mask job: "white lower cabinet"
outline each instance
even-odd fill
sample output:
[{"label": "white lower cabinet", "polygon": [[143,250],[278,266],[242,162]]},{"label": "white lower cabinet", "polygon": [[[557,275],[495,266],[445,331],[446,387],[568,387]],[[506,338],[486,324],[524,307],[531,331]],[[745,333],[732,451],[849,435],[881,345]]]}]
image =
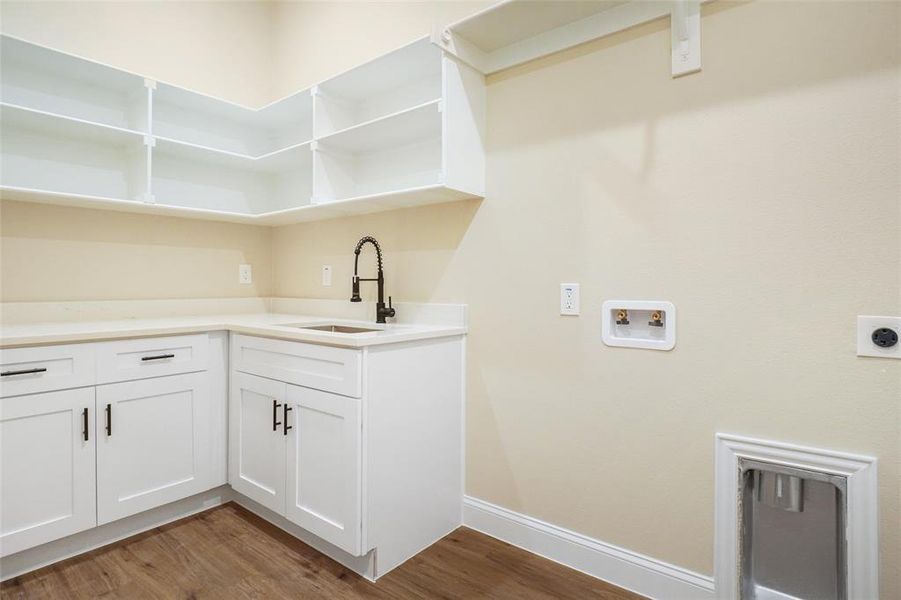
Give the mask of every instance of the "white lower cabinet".
[{"label": "white lower cabinet", "polygon": [[84,388],[0,399],[0,464],[0,557],[96,526],[95,483],[95,468],[94,387]]},{"label": "white lower cabinet", "polygon": [[361,401],[357,399],[292,385],[287,385],[288,414],[287,457],[287,498],[286,517],[302,527],[354,555],[361,555]]},{"label": "white lower cabinet", "polygon": [[460,336],[354,348],[343,348],[233,334],[230,343],[230,395],[229,482],[236,492],[270,509],[267,517],[291,530],[290,523],[302,529],[304,540],[329,542],[316,547],[351,569],[377,579],[462,524],[463,470],[463,401],[464,339]]},{"label": "white lower cabinet", "polygon": [[70,553],[80,542],[108,534],[88,532],[52,547],[34,547],[198,494],[223,484],[227,463],[228,483],[238,493],[324,541],[322,551],[369,577],[378,578],[459,526],[462,520],[463,340],[460,336],[357,348],[343,348],[217,332],[206,334],[2,350],[0,356],[0,557],[9,562],[42,564],[48,551]]},{"label": "white lower cabinet", "polygon": [[[5,557],[95,527],[192,496],[225,484],[228,338],[224,331],[207,333],[89,343],[0,349],[0,508],[0,556]],[[284,449],[284,432],[279,439]]]},{"label": "white lower cabinet", "polygon": [[234,489],[262,505],[280,514],[285,513],[285,444],[284,423],[286,384],[276,381],[234,371],[231,378],[229,409],[229,483]]},{"label": "white lower cabinet", "polygon": [[234,371],[230,395],[229,482],[235,490],[353,555],[361,555],[361,429],[360,400]]},{"label": "white lower cabinet", "polygon": [[108,385],[97,387],[97,479],[98,523],[104,524],[208,489],[211,478],[211,441],[208,426],[213,411],[205,373],[191,373]]}]

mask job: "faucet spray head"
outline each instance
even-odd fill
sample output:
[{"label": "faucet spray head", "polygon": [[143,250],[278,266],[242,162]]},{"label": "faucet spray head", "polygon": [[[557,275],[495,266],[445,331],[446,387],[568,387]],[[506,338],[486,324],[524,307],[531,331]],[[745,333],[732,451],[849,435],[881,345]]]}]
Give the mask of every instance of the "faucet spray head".
[{"label": "faucet spray head", "polygon": [[359,280],[360,280],[359,276],[354,275],[352,279],[352,295],[349,302],[361,302],[362,300],[360,296],[360,289]]}]

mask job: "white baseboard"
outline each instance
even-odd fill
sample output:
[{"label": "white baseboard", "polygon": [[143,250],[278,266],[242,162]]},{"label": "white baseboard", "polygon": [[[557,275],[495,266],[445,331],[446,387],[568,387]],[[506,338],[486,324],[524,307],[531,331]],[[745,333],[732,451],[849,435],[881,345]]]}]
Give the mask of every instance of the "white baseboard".
[{"label": "white baseboard", "polygon": [[[710,600],[714,597],[713,579],[579,534],[471,497],[465,497],[463,514],[465,526],[592,576],[648,597],[672,600]],[[39,546],[4,558],[0,567],[0,580],[5,580],[89,551],[230,501],[234,501],[367,578],[373,579],[371,556],[352,557],[334,548],[230,489],[223,486],[195,496]]]},{"label": "white baseboard", "polygon": [[480,532],[561,564],[650,598],[673,600],[712,600],[714,596],[713,577],[703,575],[627,550],[596,540],[580,534],[506,509],[472,497],[464,497],[464,525]]},{"label": "white baseboard", "polygon": [[100,526],[96,527],[4,557],[0,563],[0,582],[54,563],[82,554],[132,536],[206,510],[225,503],[232,499],[232,489],[224,485],[181,500]]}]

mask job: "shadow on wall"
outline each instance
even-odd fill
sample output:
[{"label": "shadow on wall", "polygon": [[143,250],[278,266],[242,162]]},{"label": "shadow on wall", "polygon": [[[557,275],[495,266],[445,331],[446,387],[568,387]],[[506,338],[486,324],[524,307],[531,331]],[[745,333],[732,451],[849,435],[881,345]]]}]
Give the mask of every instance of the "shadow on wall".
[{"label": "shadow on wall", "polygon": [[233,248],[239,246],[241,238],[256,237],[268,227],[264,226],[112,211],[6,200],[2,200],[0,211],[0,224],[4,237],[54,241],[83,242],[133,246],[164,246],[186,248]]},{"label": "shadow on wall", "polygon": [[[336,298],[349,297],[353,263],[353,247],[362,236],[371,235],[379,241],[384,255],[386,290],[397,301],[418,301],[463,302],[463,290],[451,285],[448,271],[460,260],[457,253],[481,204],[481,199],[435,205],[273,228],[273,259],[274,295],[291,297]],[[360,260],[360,272],[362,276],[375,272],[375,254],[364,250]],[[322,286],[320,269],[324,265],[332,265],[332,287]],[[374,286],[362,289],[364,300],[374,299]]]},{"label": "shadow on wall", "polygon": [[[858,17],[884,2],[816,3],[780,2],[777,9],[751,6],[759,3],[724,0],[705,4],[702,13],[702,72],[675,79],[670,75],[669,20],[662,19],[489,76],[488,186],[500,195],[521,198],[536,191],[567,201],[567,210],[554,214],[523,202],[516,215],[521,228],[527,225],[523,215],[534,211],[533,228],[521,231],[523,235],[536,235],[545,229],[566,230],[581,254],[616,255],[626,235],[595,235],[614,217],[636,230],[632,239],[647,239],[663,257],[684,248],[683,263],[701,265],[709,258],[702,244],[682,245],[685,231],[696,230],[706,222],[731,223],[741,219],[731,196],[718,203],[705,202],[711,188],[733,189],[760,187],[762,174],[773,171],[774,156],[768,146],[782,144],[783,159],[803,163],[812,139],[825,136],[826,129],[808,130],[810,119],[799,121],[795,115],[769,111],[772,97],[802,96],[839,80],[865,80],[869,74],[897,70],[898,52],[886,52],[883,38],[869,30],[872,20]],[[782,230],[782,223],[797,223],[794,210],[811,212],[811,225],[819,221],[817,192],[811,191],[819,173],[798,169],[796,186],[789,198],[772,195],[759,198],[758,212],[773,215],[769,236],[794,246],[785,261],[784,247],[778,253],[742,231],[723,241],[723,252],[745,253],[747,248],[773,256],[769,269],[802,271],[809,267],[795,258],[804,254],[801,237]],[[565,146],[570,157],[564,161],[545,160],[540,172],[521,167],[532,156],[554,156]],[[688,177],[683,158],[696,159],[699,165],[717,163],[700,177]],[[745,125],[750,116],[782,128],[777,136]],[[660,275],[657,266],[643,261],[633,270],[647,280]],[[811,102],[801,112],[828,120],[835,118]],[[513,180],[499,173],[523,168],[523,177]],[[752,295],[758,284],[749,277],[744,285]],[[747,20],[739,30],[729,24],[738,18]],[[836,36],[863,43],[836,44]],[[689,137],[684,134],[687,122],[692,123]],[[636,142],[635,130],[643,132],[640,143]],[[493,211],[498,198],[488,199]],[[848,144],[861,143],[849,135]],[[714,146],[720,151],[702,155]],[[714,233],[712,241],[727,237]],[[726,139],[724,131],[736,132]],[[674,146],[683,157],[672,154]]]},{"label": "shadow on wall", "polygon": [[[185,298],[270,296],[270,231],[268,227],[57,206],[4,200],[0,205],[0,275],[3,301],[12,302]],[[254,282],[250,285],[238,284],[237,264],[254,264]]]},{"label": "shadow on wall", "polygon": [[[498,397],[499,390],[491,388],[491,381],[497,380],[487,373],[479,360],[467,360],[466,390],[467,394],[465,440],[467,464],[465,470],[465,492],[495,486],[508,492],[508,499],[504,507],[517,512],[523,512],[527,510],[507,447],[509,431],[505,431],[503,415],[499,418],[493,402],[487,401],[472,402],[470,398],[488,399]],[[475,454],[468,450],[478,448],[477,454],[484,463],[475,468],[471,464],[470,455]],[[498,434],[487,436],[479,433],[483,431],[492,431]],[[540,447],[535,450],[540,452],[544,449]],[[467,348],[473,348],[470,341]],[[515,427],[507,422],[507,427]],[[490,484],[485,480],[490,478]]]},{"label": "shadow on wall", "polygon": [[[866,36],[866,31],[838,31],[822,24],[837,22],[835,18],[818,21],[806,18],[805,43],[798,43],[797,16],[780,19],[754,20],[741,32],[745,39],[735,39],[733,30],[716,27],[716,18],[723,13],[754,2],[726,0],[702,5],[702,72],[674,79],[670,78],[669,35],[659,37],[661,46],[639,61],[643,68],[629,71],[617,69],[618,55],[631,55],[641,48],[632,43],[670,29],[669,19],[661,19],[542,58],[489,76],[486,83],[493,87],[550,67],[558,67],[543,74],[541,90],[521,96],[515,110],[521,112],[522,122],[532,124],[494,138],[503,140],[503,144],[489,145],[489,151],[536,143],[544,144],[553,139],[612,129],[622,125],[647,122],[650,132],[662,117],[738,101],[744,103],[777,91],[806,88],[834,79],[859,77],[868,71],[897,68],[897,57],[882,51],[881,39]],[[582,58],[603,50],[610,56],[611,69],[586,72]],[[837,36],[870,39],[872,46],[860,45],[850,55],[844,45],[829,43]],[[809,16],[809,6],[804,2],[782,2],[779,9]],[[842,14],[849,10],[847,1],[818,4],[819,10]],[[581,73],[582,88],[572,88],[573,72]],[[865,20],[845,21],[846,27],[865,28]],[[853,4],[858,11],[880,3],[864,1]],[[758,25],[765,26],[767,33],[764,44]],[[592,112],[584,108],[602,105],[605,109]],[[737,46],[748,48],[742,54],[730,50]],[[547,111],[549,106],[565,107],[565,110]],[[594,121],[586,122],[585,117],[593,113]]]}]

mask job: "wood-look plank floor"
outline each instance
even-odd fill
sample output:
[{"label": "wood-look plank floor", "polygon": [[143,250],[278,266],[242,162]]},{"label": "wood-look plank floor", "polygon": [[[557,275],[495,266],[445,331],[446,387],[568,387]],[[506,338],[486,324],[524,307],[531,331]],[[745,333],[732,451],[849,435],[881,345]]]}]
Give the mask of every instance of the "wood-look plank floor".
[{"label": "wood-look plank floor", "polygon": [[131,600],[154,599],[245,599],[249,598],[336,599],[576,599],[633,600],[641,597],[466,528],[460,528],[373,584],[238,505],[231,503],[126,539],[120,542],[4,582],[0,588],[0,599],[57,599],[119,598]]}]

